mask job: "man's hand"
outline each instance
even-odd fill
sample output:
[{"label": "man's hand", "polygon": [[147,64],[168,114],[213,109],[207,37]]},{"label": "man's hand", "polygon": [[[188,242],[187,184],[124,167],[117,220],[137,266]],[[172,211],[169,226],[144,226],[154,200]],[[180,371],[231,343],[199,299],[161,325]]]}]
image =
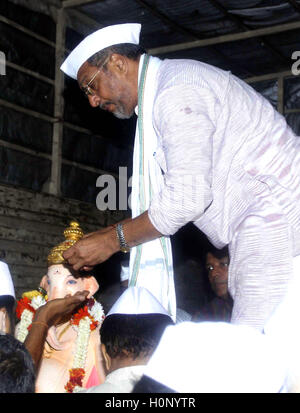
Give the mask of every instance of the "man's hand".
[{"label": "man's hand", "polygon": [[82,305],[87,298],[89,291],[84,290],[76,292],[73,296],[69,295],[64,298],[51,300],[37,310],[33,321],[36,321],[46,323],[50,327],[59,323],[63,320],[70,317],[73,311],[78,307]]},{"label": "man's hand", "polygon": [[107,260],[112,255],[119,250],[119,245],[114,227],[111,226],[88,234],[84,236],[73,246],[64,252],[63,256],[67,263],[72,266],[75,271],[83,270],[87,271],[91,270],[94,266]]},{"label": "man's hand", "polygon": [[[120,246],[114,225],[86,235],[73,246],[63,253],[63,256],[67,263],[71,265],[75,271],[82,270],[89,271],[96,265],[106,261],[112,255],[120,250]],[[127,219],[122,221],[125,239],[130,248],[162,236],[162,235],[152,224],[148,216],[148,211],[146,211],[142,214],[134,219]]]},{"label": "man's hand", "polygon": [[36,371],[38,371],[43,352],[44,346],[48,331],[47,325],[49,328],[65,319],[69,319],[73,311],[82,304],[87,298],[89,291],[81,291],[71,296],[66,296],[65,298],[52,300],[48,302],[37,310],[29,332],[24,343],[32,358],[35,364]]}]

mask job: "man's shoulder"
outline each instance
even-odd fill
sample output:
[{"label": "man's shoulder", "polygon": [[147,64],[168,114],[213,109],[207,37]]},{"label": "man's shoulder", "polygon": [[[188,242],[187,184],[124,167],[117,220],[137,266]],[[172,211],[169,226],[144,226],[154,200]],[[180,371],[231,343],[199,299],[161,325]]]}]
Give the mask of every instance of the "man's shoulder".
[{"label": "man's shoulder", "polygon": [[157,77],[155,101],[157,105],[161,104],[163,107],[171,102],[181,104],[183,96],[188,96],[192,99],[203,101],[203,97],[218,101],[222,101],[228,85],[230,73],[205,63],[193,60],[183,59],[166,59],[161,62]]},{"label": "man's shoulder", "polygon": [[223,77],[225,82],[229,77],[229,72],[203,62],[189,59],[164,59],[161,63],[158,74],[159,89],[166,85],[170,86],[177,85],[181,83],[185,85],[192,84],[190,85],[209,86],[210,82],[217,78],[220,83]]},{"label": "man's shoulder", "polygon": [[131,392],[136,382],[142,377],[145,367],[144,365],[136,365],[134,366],[129,366],[120,368],[108,374],[106,378],[105,382],[97,386],[91,387],[84,392],[91,393],[127,393]]}]

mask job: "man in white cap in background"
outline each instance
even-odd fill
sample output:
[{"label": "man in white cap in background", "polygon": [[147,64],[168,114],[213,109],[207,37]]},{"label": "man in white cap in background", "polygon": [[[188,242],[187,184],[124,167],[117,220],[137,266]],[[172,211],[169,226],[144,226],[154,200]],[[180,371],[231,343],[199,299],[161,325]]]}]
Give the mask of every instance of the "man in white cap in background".
[{"label": "man in white cap in background", "polygon": [[300,141],[288,126],[285,120],[268,101],[248,85],[230,73],[197,61],[185,60],[161,60],[143,53],[139,46],[140,24],[124,24],[103,28],[85,38],[71,53],[61,67],[65,73],[75,79],[93,107],[99,107],[112,113],[119,118],[129,118],[135,111],[138,115],[134,154],[132,190],[132,218],[112,227],[87,235],[63,255],[74,269],[87,269],[106,260],[117,251],[131,251],[129,285],[141,285],[149,289],[174,317],[176,307],[169,237],[188,222],[193,222],[218,249],[228,244],[231,260],[229,268],[229,291],[234,301],[232,323],[250,325],[260,330],[285,293],[293,272],[293,258],[300,254]]},{"label": "man in white cap in background", "polygon": [[7,264],[1,261],[0,262],[0,332],[14,334],[15,319],[14,315],[15,301],[15,292],[13,283],[9,268]]},{"label": "man in white cap in background", "polygon": [[101,326],[100,332],[101,338],[101,349],[108,374],[104,383],[81,392],[94,393],[130,393],[135,385],[143,375],[144,368],[156,347],[166,327],[173,324],[173,322],[168,313],[151,293],[147,289],[140,287],[129,287],[116,302],[107,315]]}]

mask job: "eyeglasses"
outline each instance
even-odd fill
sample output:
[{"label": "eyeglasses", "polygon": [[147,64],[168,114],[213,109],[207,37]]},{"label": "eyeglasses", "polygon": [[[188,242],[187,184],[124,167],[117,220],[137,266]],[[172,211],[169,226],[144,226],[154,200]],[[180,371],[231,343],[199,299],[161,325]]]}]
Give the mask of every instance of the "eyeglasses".
[{"label": "eyeglasses", "polygon": [[87,84],[87,85],[82,87],[82,89],[86,97],[92,96],[96,93],[95,92],[91,86],[90,86],[96,77],[100,72],[102,69],[106,64],[109,58],[110,57],[107,57],[104,62],[98,69],[97,71],[92,77]]},{"label": "eyeglasses", "polygon": [[83,92],[85,93],[86,97],[91,96],[93,96],[95,92],[90,86],[98,74],[99,74],[100,70],[99,68],[97,71],[90,80],[87,84],[87,85],[82,87]]}]

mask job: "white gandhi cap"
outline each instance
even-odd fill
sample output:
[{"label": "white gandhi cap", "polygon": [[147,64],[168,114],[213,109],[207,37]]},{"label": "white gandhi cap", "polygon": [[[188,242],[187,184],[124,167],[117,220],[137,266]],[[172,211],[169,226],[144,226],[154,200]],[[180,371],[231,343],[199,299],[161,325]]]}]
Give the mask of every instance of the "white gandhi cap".
[{"label": "white gandhi cap", "polygon": [[74,50],[69,55],[63,63],[60,68],[63,72],[74,79],[77,79],[77,74],[81,66],[92,56],[96,53],[110,46],[123,43],[139,44],[139,39],[141,28],[141,24],[135,23],[128,23],[124,24],[113,25],[100,29],[84,38]]},{"label": "white gandhi cap", "polygon": [[144,371],[145,375],[180,393],[266,393],[285,392],[288,369],[284,352],[268,337],[251,327],[220,322],[204,322],[200,323],[184,322],[177,325],[167,327],[156,350],[153,354]]},{"label": "white gandhi cap", "polygon": [[11,275],[7,264],[1,261],[0,262],[0,296],[3,295],[9,295],[15,298],[15,293]]},{"label": "white gandhi cap", "polygon": [[158,300],[145,288],[141,287],[128,287],[111,308],[106,317],[115,314],[131,314],[135,315],[144,314],[162,314],[170,316],[166,309],[162,306]]}]

